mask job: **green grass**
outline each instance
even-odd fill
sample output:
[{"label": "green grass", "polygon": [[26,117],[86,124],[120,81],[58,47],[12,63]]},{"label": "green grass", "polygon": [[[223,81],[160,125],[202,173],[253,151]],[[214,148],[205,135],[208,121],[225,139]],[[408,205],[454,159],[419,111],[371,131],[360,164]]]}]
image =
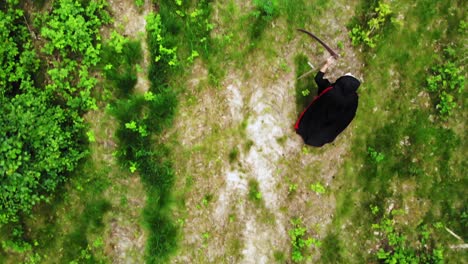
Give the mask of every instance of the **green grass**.
[{"label": "green grass", "polygon": [[[128,98],[131,94],[137,82],[137,70],[136,66],[142,57],[141,45],[140,41],[131,41],[129,40],[123,44],[122,51],[121,53],[115,53],[115,47],[109,44],[104,45],[102,53],[102,69],[106,77],[110,81],[107,85],[111,85],[110,90],[115,90],[116,97],[123,97]],[[118,89],[111,89],[115,87]],[[107,66],[110,69],[106,69]]]},{"label": "green grass", "polygon": [[[17,262],[35,256],[45,262],[39,263],[49,263],[50,258],[62,263],[67,263],[80,260],[80,263],[107,263],[108,259],[102,252],[102,245],[94,246],[95,241],[101,241],[104,234],[104,225],[103,218],[112,211],[111,206],[104,193],[110,185],[109,176],[109,170],[102,164],[94,162],[88,158],[66,186],[62,187],[48,203],[41,204],[34,209],[34,218],[25,218],[21,224],[27,231],[22,238],[33,245],[32,249],[22,254],[10,254],[13,252],[0,250],[0,254],[6,263]],[[86,252],[87,259],[82,258],[82,252]]]},{"label": "green grass", "polygon": [[232,149],[229,154],[229,159],[230,163],[236,162],[235,161],[238,159],[239,153],[238,147],[237,149],[236,147]]},{"label": "green grass", "polygon": [[317,25],[318,23],[315,18],[322,15],[327,12],[327,9],[330,5],[330,1],[324,0],[317,0],[312,2],[303,0],[278,0],[278,4],[281,14],[281,16],[286,18],[286,19],[290,34],[292,34],[296,28],[302,28]]},{"label": "green grass", "polygon": [[279,12],[278,8],[278,4],[276,0],[253,0],[254,8],[249,15],[249,35],[253,45],[255,41],[261,38],[263,33],[270,23],[278,16]]},{"label": "green grass", "polygon": [[[134,166],[138,172],[146,192],[147,199],[143,212],[143,224],[148,232],[148,237],[146,243],[146,263],[159,263],[167,260],[169,255],[174,252],[176,247],[177,227],[170,217],[171,191],[174,179],[174,174],[171,162],[167,157],[169,151],[164,145],[152,140],[151,135],[159,135],[166,127],[170,126],[176,101],[173,93],[161,84],[158,76],[150,75],[151,86],[150,91],[155,95],[154,99],[140,95],[133,94],[127,99],[118,100],[113,108],[113,112],[120,125],[117,129],[116,136],[119,140],[117,155],[119,162],[124,169]],[[148,134],[144,134],[130,129],[125,125],[134,121],[138,127],[144,127]],[[160,74],[168,74],[169,70],[162,69],[158,70]],[[157,51],[153,49],[151,53],[154,58]],[[150,44],[154,37],[150,35]]]},{"label": "green grass", "polygon": [[[433,105],[426,107],[419,94],[426,91],[425,80],[429,73],[429,68],[437,62],[433,52],[442,52],[441,47],[450,42],[463,41],[463,36],[457,37],[450,25],[455,24],[463,17],[463,12],[455,7],[461,8],[461,2],[416,1],[414,6],[405,3],[391,6],[395,14],[402,14],[405,18],[401,27],[387,27],[375,49],[366,49],[362,55],[366,63],[363,85],[360,89],[360,106],[355,122],[356,126],[351,158],[347,160],[341,176],[341,184],[347,188],[338,195],[337,213],[334,222],[335,229],[350,219],[353,224],[343,232],[330,234],[337,244],[346,245],[337,252],[344,252],[341,256],[353,263],[370,261],[373,257],[369,255],[353,256],[349,253],[360,248],[372,234],[370,227],[371,222],[369,205],[374,204],[386,209],[392,203],[396,209],[403,208],[405,203],[415,203],[419,200],[430,202],[430,207],[408,212],[408,219],[413,215],[423,216],[419,220],[430,225],[439,221],[450,227],[458,234],[466,234],[467,226],[460,221],[466,201],[464,189],[467,182],[462,169],[464,165],[460,158],[463,154],[466,147],[462,140],[463,135],[454,127],[449,126],[439,120],[431,121],[430,115],[437,115]],[[431,238],[444,247],[454,242],[445,232],[437,231]],[[325,243],[323,262],[329,262],[334,259],[335,245]],[[447,261],[466,258],[467,254],[446,249],[445,253]],[[376,162],[368,153],[368,146],[385,155],[382,161]],[[358,246],[348,242],[357,239],[351,230],[361,230]],[[414,231],[408,226],[405,235],[412,236]],[[412,188],[410,193],[402,193],[402,188]],[[408,184],[416,181],[416,186]],[[443,17],[449,17],[446,23]]]},{"label": "green grass", "polygon": [[286,263],[286,257],[284,253],[285,252],[279,251],[278,250],[273,253],[274,258],[277,263]]},{"label": "green grass", "polygon": [[330,232],[323,240],[323,249],[321,252],[321,261],[324,263],[331,263],[329,264],[338,263],[342,263],[344,259],[343,258],[341,254],[342,248],[343,246],[341,241],[337,234],[335,233]]}]

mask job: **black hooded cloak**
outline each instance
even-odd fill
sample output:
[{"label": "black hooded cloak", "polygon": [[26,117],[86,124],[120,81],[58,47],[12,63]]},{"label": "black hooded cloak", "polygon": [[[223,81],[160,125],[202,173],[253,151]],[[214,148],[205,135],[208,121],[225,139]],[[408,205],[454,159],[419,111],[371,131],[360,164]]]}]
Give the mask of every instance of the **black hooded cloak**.
[{"label": "black hooded cloak", "polygon": [[318,86],[318,91],[317,95],[310,105],[306,108],[299,118],[295,126],[296,131],[303,139],[306,144],[313,146],[319,147],[331,142],[348,126],[355,116],[358,105],[358,95],[356,92],[361,83],[353,76],[343,76],[336,80],[335,84],[331,84],[328,80],[323,78],[324,73],[319,71],[315,77],[315,80]]}]

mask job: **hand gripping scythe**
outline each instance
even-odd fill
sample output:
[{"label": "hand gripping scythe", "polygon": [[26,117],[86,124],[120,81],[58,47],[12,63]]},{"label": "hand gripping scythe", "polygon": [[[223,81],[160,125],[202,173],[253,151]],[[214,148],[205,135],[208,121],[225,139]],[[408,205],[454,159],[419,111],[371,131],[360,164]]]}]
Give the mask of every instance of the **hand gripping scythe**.
[{"label": "hand gripping scythe", "polygon": [[[299,31],[304,33],[308,35],[319,42],[335,59],[338,59],[339,57],[339,55],[334,51],[326,44],[316,36],[310,32],[303,29],[296,29]],[[300,79],[310,74],[313,70],[312,70],[308,72],[299,77],[298,79]]]}]

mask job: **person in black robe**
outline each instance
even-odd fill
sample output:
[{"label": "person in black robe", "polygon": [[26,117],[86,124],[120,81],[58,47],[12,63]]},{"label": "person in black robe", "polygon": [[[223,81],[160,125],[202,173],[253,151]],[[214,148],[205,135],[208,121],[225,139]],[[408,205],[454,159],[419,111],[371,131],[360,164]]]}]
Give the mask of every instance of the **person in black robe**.
[{"label": "person in black robe", "polygon": [[334,58],[330,57],[325,64],[315,76],[315,81],[318,86],[318,90],[317,95],[308,107],[306,108],[297,121],[295,127],[296,132],[303,138],[305,144],[317,147],[320,147],[327,143],[331,142],[348,126],[355,116],[358,105],[358,95],[356,92],[360,85],[360,81],[348,74],[337,79],[335,83],[330,83],[329,80],[323,78],[328,67],[334,62]]}]

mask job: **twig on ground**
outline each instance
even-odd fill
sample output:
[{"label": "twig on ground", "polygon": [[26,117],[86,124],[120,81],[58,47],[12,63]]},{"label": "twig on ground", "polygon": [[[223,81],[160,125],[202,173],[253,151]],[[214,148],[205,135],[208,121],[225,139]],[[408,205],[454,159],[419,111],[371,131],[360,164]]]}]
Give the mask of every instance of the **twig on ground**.
[{"label": "twig on ground", "polygon": [[312,70],[309,71],[297,78],[297,80],[299,80],[307,76],[313,72],[315,67],[314,66],[314,65],[309,61],[307,62],[309,66],[310,66]]},{"label": "twig on ground", "polygon": [[448,232],[453,236],[459,240],[463,242],[465,241],[461,238],[461,237],[456,234],[451,230],[449,228],[445,227],[446,231]]}]

